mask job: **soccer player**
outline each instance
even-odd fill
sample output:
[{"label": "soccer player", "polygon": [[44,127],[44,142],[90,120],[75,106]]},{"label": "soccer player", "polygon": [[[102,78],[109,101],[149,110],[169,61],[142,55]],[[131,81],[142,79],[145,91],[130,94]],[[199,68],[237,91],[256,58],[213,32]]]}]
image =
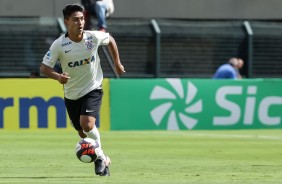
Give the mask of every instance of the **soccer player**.
[{"label": "soccer player", "polygon": [[[123,66],[120,61],[117,45],[113,37],[108,33],[97,31],[84,31],[84,26],[85,22],[83,13],[84,7],[78,4],[71,4],[66,6],[63,10],[64,22],[67,28],[67,33],[55,40],[46,54],[40,67],[40,71],[48,77],[58,81],[61,84],[63,84],[64,88],[65,103],[68,114],[73,125],[81,138],[89,137],[95,140],[99,143],[100,147],[96,152],[98,157],[95,162],[95,174],[102,176],[109,176],[110,174],[109,168],[110,158],[104,154],[101,145],[100,133],[96,127],[95,122],[99,113],[103,94],[102,85],[103,76],[98,53],[98,47],[101,45],[108,45],[109,50],[115,64],[115,68],[118,74],[122,75],[125,71]],[[53,68],[57,60],[59,61],[62,68],[62,73],[57,73]]]}]

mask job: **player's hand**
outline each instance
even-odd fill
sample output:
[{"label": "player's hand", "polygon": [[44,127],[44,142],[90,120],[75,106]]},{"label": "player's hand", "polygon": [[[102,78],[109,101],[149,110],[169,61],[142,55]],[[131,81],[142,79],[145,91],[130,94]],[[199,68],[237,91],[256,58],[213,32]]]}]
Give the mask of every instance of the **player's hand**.
[{"label": "player's hand", "polygon": [[68,75],[68,73],[67,73],[63,72],[65,73],[60,74],[59,80],[58,81],[62,84],[66,84],[70,78]]},{"label": "player's hand", "polygon": [[121,75],[125,73],[125,70],[122,64],[117,64],[116,66],[116,70],[119,75]]}]

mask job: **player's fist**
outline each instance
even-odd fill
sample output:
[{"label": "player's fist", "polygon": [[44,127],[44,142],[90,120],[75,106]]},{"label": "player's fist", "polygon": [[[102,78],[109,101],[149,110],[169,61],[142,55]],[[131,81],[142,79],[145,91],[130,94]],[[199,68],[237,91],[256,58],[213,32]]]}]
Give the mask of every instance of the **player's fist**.
[{"label": "player's fist", "polygon": [[125,73],[125,70],[122,64],[117,64],[116,66],[116,70],[119,75],[121,75]]},{"label": "player's fist", "polygon": [[66,84],[70,78],[68,75],[68,73],[63,72],[65,73],[60,74],[59,81],[61,84]]}]

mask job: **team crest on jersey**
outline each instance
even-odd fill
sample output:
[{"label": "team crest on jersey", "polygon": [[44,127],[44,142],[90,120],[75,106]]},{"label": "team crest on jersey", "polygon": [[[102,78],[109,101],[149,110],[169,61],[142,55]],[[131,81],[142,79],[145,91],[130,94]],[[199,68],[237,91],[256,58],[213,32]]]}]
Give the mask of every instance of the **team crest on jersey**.
[{"label": "team crest on jersey", "polygon": [[93,42],[89,40],[85,40],[85,43],[87,50],[92,50],[94,47],[93,43],[91,43]]}]

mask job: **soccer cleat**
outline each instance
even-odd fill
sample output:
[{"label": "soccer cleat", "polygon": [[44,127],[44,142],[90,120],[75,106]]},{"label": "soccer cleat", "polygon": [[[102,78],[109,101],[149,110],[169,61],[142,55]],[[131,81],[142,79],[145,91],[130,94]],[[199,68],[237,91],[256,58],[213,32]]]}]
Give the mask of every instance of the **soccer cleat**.
[{"label": "soccer cleat", "polygon": [[100,173],[100,176],[110,176],[109,166],[106,166],[104,171],[101,175]]},{"label": "soccer cleat", "polygon": [[106,166],[109,166],[111,162],[109,157],[107,156],[106,155],[106,160],[102,160],[101,158],[96,159],[95,163],[94,161],[95,167],[95,171],[96,175],[100,175],[103,174],[106,168]]},{"label": "soccer cleat", "polygon": [[96,175],[99,175],[103,173],[105,169],[106,165],[104,161],[100,158],[96,159],[96,161],[94,162],[95,166],[95,171]]}]

